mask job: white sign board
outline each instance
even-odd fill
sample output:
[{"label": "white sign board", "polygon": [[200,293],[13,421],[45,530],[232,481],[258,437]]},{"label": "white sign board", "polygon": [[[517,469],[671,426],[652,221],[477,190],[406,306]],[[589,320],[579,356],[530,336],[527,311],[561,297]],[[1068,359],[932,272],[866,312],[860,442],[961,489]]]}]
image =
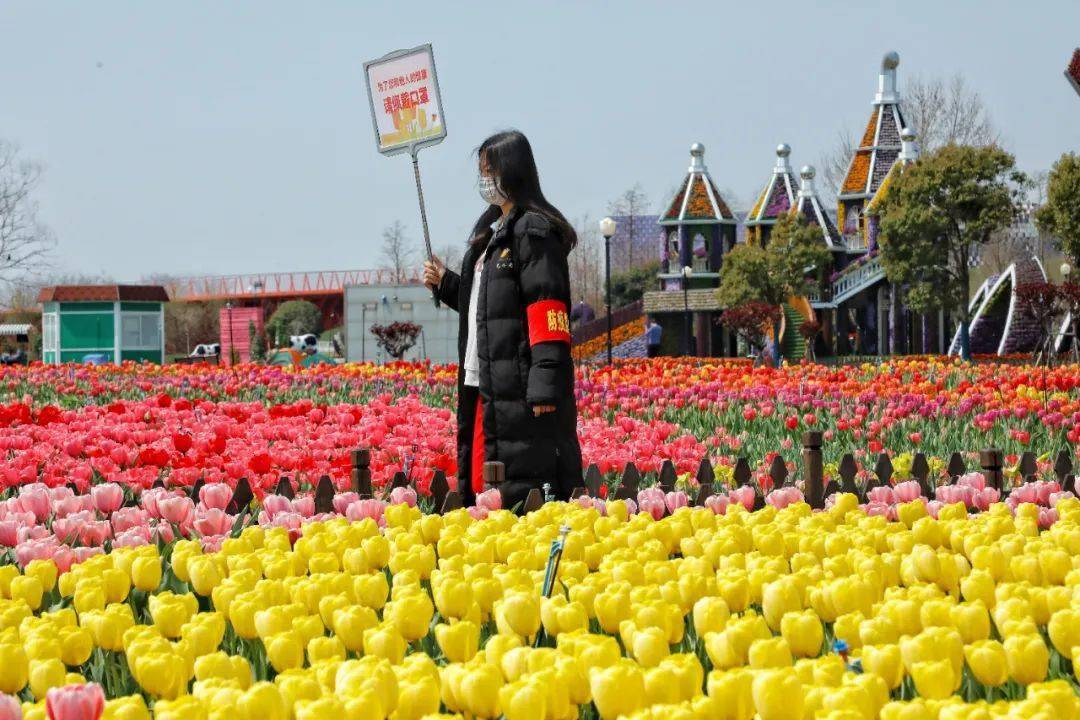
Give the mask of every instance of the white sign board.
[{"label": "white sign board", "polygon": [[364,65],[378,152],[387,155],[409,152],[415,155],[417,149],[441,142],[447,136],[431,45],[427,44],[412,49],[396,51]]}]

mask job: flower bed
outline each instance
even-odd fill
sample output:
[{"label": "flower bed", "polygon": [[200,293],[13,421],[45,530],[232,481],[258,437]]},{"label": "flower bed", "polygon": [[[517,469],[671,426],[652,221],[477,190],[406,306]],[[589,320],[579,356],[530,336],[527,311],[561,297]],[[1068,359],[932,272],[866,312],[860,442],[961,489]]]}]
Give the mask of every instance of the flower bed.
[{"label": "flower bed", "polygon": [[[824,511],[814,512],[788,489],[774,491],[767,507],[751,514],[737,495],[696,508],[648,488],[634,502],[590,500],[552,504],[517,518],[483,496],[477,507],[442,515],[423,515],[406,489],[372,513],[355,498],[334,498],[339,517],[308,514],[309,498],[264,497],[253,525],[232,527],[218,541],[167,538],[84,553],[69,565],[39,556],[0,566],[0,693],[0,713],[31,718],[327,718],[745,718],[1071,717],[1079,710],[1073,658],[1080,652],[1080,602],[1076,595],[1080,501],[1058,497],[1056,522],[1043,529],[1037,504],[997,502],[973,516],[962,502],[935,508],[898,485],[889,499],[896,516],[859,507],[853,495],[834,495]],[[161,492],[148,505],[177,533],[200,526]],[[564,525],[568,531],[551,598],[540,597],[549,547]],[[227,493],[208,485],[199,504],[208,515]],[[90,502],[108,508],[116,498],[100,492]],[[287,514],[309,515],[296,523],[276,521]]]}]

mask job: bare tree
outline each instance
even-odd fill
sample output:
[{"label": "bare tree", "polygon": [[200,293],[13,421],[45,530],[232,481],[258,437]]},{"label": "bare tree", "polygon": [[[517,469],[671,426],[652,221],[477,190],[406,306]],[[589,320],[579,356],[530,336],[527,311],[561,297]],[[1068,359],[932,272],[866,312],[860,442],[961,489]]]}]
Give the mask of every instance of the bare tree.
[{"label": "bare tree", "polygon": [[[928,153],[948,144],[983,146],[995,143],[999,136],[986,106],[980,94],[969,86],[963,76],[958,73],[950,78],[941,77],[925,78],[915,74],[901,90],[900,105],[905,124],[916,132],[921,153]],[[846,175],[851,158],[856,149],[856,139],[849,129],[839,131],[836,145],[822,156],[820,163],[824,194],[834,195]]]},{"label": "bare tree", "polygon": [[579,241],[569,256],[569,265],[571,285],[571,294],[575,301],[583,301],[595,308],[601,307],[604,301],[604,268],[603,243],[599,235],[597,224],[586,214],[575,220],[574,225]]},{"label": "bare tree", "polygon": [[0,140],[0,281],[9,285],[38,273],[48,266],[49,257],[55,242],[51,232],[37,217],[37,205],[32,196],[41,176],[41,167],[37,164],[21,158],[17,147],[13,144]]},{"label": "bare tree", "polygon": [[395,282],[402,285],[407,281],[409,272],[412,268],[416,253],[415,249],[405,234],[405,226],[399,221],[395,221],[392,225],[383,229],[383,241],[381,250],[384,269],[391,271]]},{"label": "bare tree", "polygon": [[456,272],[460,269],[463,257],[464,246],[448,243],[435,250],[436,256],[444,263],[446,267]]},{"label": "bare tree", "polygon": [[56,272],[50,273],[25,276],[8,283],[2,294],[2,305],[9,310],[18,310],[30,308],[37,309],[37,299],[41,290],[46,287],[65,285],[87,285],[114,284],[116,280],[104,274],[72,273]]},{"label": "bare tree", "polygon": [[629,219],[625,224],[626,232],[623,236],[625,240],[625,247],[621,249],[619,253],[621,262],[613,262],[613,266],[625,271],[634,268],[635,245],[643,230],[639,225],[638,217],[648,213],[649,202],[640,183],[636,183],[609,204],[609,214]]}]

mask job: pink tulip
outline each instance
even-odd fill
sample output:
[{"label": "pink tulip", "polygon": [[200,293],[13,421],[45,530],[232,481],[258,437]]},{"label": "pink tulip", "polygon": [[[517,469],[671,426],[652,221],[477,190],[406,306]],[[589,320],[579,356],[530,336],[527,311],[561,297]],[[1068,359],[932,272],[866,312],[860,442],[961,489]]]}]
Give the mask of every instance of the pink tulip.
[{"label": "pink tulip", "polygon": [[167,522],[174,524],[180,527],[184,527],[191,521],[194,511],[194,503],[190,498],[179,496],[172,496],[158,501],[158,508],[161,514],[161,518]]},{"label": "pink tulip", "polygon": [[120,485],[110,482],[91,487],[90,494],[94,507],[101,513],[107,515],[117,510],[122,506],[124,499],[123,491]]},{"label": "pink tulip", "polygon": [[864,507],[864,511],[870,516],[878,516],[888,518],[893,507],[891,504],[880,502],[869,502]]},{"label": "pink tulip", "polygon": [[112,536],[112,529],[109,521],[95,521],[82,524],[78,527],[78,536],[81,543],[88,546],[98,546],[102,545],[104,541]]},{"label": "pink tulip", "polygon": [[209,536],[222,535],[228,533],[231,529],[235,520],[233,516],[229,515],[220,509],[214,508],[207,510],[200,509],[196,511],[193,526],[202,536]]},{"label": "pink tulip", "polygon": [[726,513],[729,502],[728,498],[724,495],[720,494],[713,494],[706,498],[704,503],[705,507],[711,510],[718,515],[722,515]]},{"label": "pink tulip", "polygon": [[148,512],[142,508],[134,507],[125,507],[118,510],[111,515],[110,520],[112,524],[114,533],[119,533],[129,529],[147,525],[150,517]]},{"label": "pink tulip", "polygon": [[165,522],[157,520],[151,529],[151,536],[155,541],[159,539],[165,543],[172,543],[176,538],[172,526]]},{"label": "pink tulip", "polygon": [[1059,518],[1057,509],[1053,508],[1039,508],[1038,522],[1039,528],[1045,530],[1050,528]]},{"label": "pink tulip", "polygon": [[349,505],[359,500],[359,494],[351,491],[349,492],[339,493],[334,496],[332,503],[335,510],[338,514],[344,516]]},{"label": "pink tulip", "polygon": [[643,497],[640,497],[638,502],[639,512],[651,515],[655,521],[663,518],[666,512],[666,508],[664,500],[651,495],[647,495]]},{"label": "pink tulip", "polygon": [[113,542],[113,547],[136,547],[150,544],[151,532],[149,526],[143,526],[141,527],[133,527],[115,534]]},{"label": "pink tulip", "polygon": [[411,507],[416,507],[417,499],[416,491],[409,487],[399,487],[392,488],[390,495],[390,504],[393,505],[407,504]]},{"label": "pink tulip", "polygon": [[292,502],[292,510],[298,513],[305,518],[310,518],[314,515],[315,507],[314,498],[311,494],[294,499]]},{"label": "pink tulip", "polygon": [[1042,505],[1047,505],[1051,495],[1061,491],[1059,483],[1055,481],[1041,481],[1036,483],[1036,494],[1038,503]]},{"label": "pink tulip", "polygon": [[201,547],[204,553],[210,553],[219,552],[227,536],[223,535],[208,535],[200,538]]},{"label": "pink tulip", "polygon": [[729,494],[729,500],[733,503],[741,504],[746,510],[752,510],[754,506],[756,498],[756,492],[754,488],[748,485],[733,489]]},{"label": "pink tulip", "polygon": [[669,513],[674,513],[677,509],[686,507],[690,504],[687,493],[683,491],[666,492],[665,499],[665,503]]},{"label": "pink tulip", "polygon": [[18,531],[22,526],[18,521],[10,520],[0,520],[0,546],[13,547],[18,543]]},{"label": "pink tulip", "polygon": [[997,503],[1000,499],[1000,492],[994,488],[984,488],[976,492],[972,500],[972,506],[981,511],[985,511],[989,509],[990,505]]},{"label": "pink tulip", "polygon": [[84,562],[91,557],[104,554],[104,549],[101,547],[89,547],[83,546],[74,548],[73,551],[75,555],[75,562],[80,563]]},{"label": "pink tulip", "polygon": [[471,506],[465,509],[472,519],[478,521],[485,519],[488,515],[489,511],[486,508],[478,506]]},{"label": "pink tulip", "polygon": [[293,510],[292,502],[287,498],[280,495],[273,494],[264,496],[262,503],[262,509],[271,520],[278,514],[292,512]]},{"label": "pink tulip", "polygon": [[893,489],[887,486],[877,486],[866,492],[868,503],[892,504],[896,501]]},{"label": "pink tulip", "polygon": [[957,480],[957,485],[964,485],[972,487],[977,490],[983,490],[986,486],[986,477],[980,472],[974,471],[976,472],[970,472],[960,476]]},{"label": "pink tulip", "polygon": [[944,503],[936,500],[926,502],[927,513],[933,518],[938,520],[941,508],[944,507]]},{"label": "pink tulip", "polygon": [[1011,491],[1010,497],[1016,504],[1029,503],[1038,503],[1038,493],[1034,483],[1025,483]]},{"label": "pink tulip", "polygon": [[1067,499],[1074,498],[1075,494],[1069,491],[1064,491],[1062,492],[1054,493],[1050,495],[1048,504],[1052,507],[1056,508],[1059,502]]},{"label": "pink tulip", "polygon": [[49,720],[99,720],[104,712],[105,698],[101,686],[95,683],[75,684],[52,688],[46,693],[46,712]]},{"label": "pink tulip", "polygon": [[36,483],[23,487],[18,496],[17,500],[22,511],[33,513],[38,522],[44,521],[49,515],[51,511],[51,502],[47,486],[40,483]]},{"label": "pink tulip", "polygon": [[581,495],[571,501],[574,503],[583,508],[589,509],[594,507],[594,499],[586,495]]},{"label": "pink tulip", "polygon": [[893,489],[897,503],[905,503],[913,501],[921,496],[921,489],[919,485],[916,481],[905,481],[897,484]]},{"label": "pink tulip", "polygon": [[346,517],[351,522],[358,522],[364,519],[369,518],[381,524],[385,507],[385,505],[381,500],[375,499],[363,499],[349,505],[346,511]]},{"label": "pink tulip", "polygon": [[164,488],[152,488],[143,492],[140,497],[140,503],[150,516],[154,518],[161,518],[160,509],[158,505],[159,501],[174,495]]},{"label": "pink tulip", "polygon": [[232,498],[233,492],[231,488],[225,483],[207,483],[199,490],[199,498],[202,505],[209,509],[225,510]]},{"label": "pink tulip", "polygon": [[21,720],[22,716],[22,711],[21,706],[17,698],[0,692],[0,720]]},{"label": "pink tulip", "polygon": [[479,493],[476,497],[476,506],[483,508],[489,511],[493,511],[502,509],[502,496],[500,491],[496,489],[492,489]]},{"label": "pink tulip", "polygon": [[66,546],[59,546],[52,555],[52,560],[57,567],[60,573],[67,573],[77,560],[74,550]]}]

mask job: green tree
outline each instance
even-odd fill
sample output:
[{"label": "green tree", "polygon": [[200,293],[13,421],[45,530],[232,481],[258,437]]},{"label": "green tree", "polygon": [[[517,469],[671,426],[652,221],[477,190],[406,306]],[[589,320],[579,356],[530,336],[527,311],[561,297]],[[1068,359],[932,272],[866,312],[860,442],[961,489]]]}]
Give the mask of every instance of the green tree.
[{"label": "green tree", "polygon": [[1074,264],[1080,262],[1080,155],[1073,153],[1065,153],[1054,165],[1050,172],[1047,184],[1047,201],[1036,213],[1036,223],[1041,230],[1055,237],[1060,247],[1070,258]]},{"label": "green tree", "polygon": [[612,302],[613,310],[641,300],[645,291],[657,288],[657,277],[660,267],[658,261],[637,267],[623,273],[613,274],[611,279],[612,287]]},{"label": "green tree", "polygon": [[1025,178],[1015,167],[1015,157],[995,145],[982,147],[946,145],[907,168],[894,179],[877,210],[881,218],[879,242],[887,278],[894,286],[906,288],[905,301],[912,308],[922,311],[937,307],[956,313],[959,319],[962,357],[970,359],[970,330],[969,291],[971,265],[979,248],[990,242],[994,234],[1012,220]]},{"label": "green tree", "polygon": [[[831,253],[825,244],[821,229],[801,216],[785,215],[779,219],[771,234],[769,245],[764,249],[757,245],[743,244],[734,248],[723,260],[717,297],[720,304],[726,308],[736,308],[750,303],[761,302],[778,307],[793,296],[800,297],[822,288],[832,261]],[[779,338],[780,322],[778,313],[774,320],[774,337]],[[777,351],[777,364],[781,358]]]},{"label": "green tree", "polygon": [[248,330],[249,334],[250,360],[254,363],[260,363],[266,361],[267,351],[267,347],[265,335],[257,329],[253,321],[249,321],[249,326]]},{"label": "green tree", "polygon": [[321,328],[322,316],[317,306],[310,302],[301,300],[294,300],[283,303],[274,313],[266,325],[266,332],[278,348],[288,345],[289,336],[307,334],[318,334]]}]

